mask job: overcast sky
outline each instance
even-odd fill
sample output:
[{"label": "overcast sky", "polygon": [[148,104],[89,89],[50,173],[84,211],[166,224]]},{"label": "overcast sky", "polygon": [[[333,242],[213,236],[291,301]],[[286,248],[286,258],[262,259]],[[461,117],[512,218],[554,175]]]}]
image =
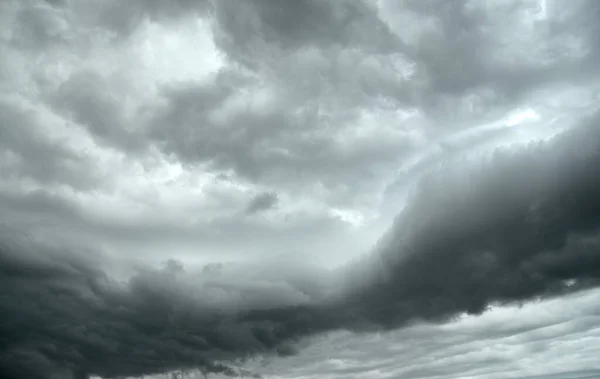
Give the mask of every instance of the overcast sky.
[{"label": "overcast sky", "polygon": [[158,378],[181,369],[192,375],[262,375],[265,379],[402,378],[570,378],[597,378],[600,332],[600,175],[595,175],[600,164],[600,1],[590,0],[0,0],[0,376],[7,378],[76,379],[140,376]]}]

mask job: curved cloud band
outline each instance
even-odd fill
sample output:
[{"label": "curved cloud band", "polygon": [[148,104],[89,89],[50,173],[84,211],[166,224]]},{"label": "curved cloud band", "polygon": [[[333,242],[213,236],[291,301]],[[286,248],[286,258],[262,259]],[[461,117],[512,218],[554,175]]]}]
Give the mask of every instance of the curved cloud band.
[{"label": "curved cloud band", "polygon": [[171,262],[161,270],[139,269],[126,282],[111,277],[113,262],[93,254],[74,253],[16,236],[9,230],[3,230],[0,239],[0,375],[4,378],[86,378],[92,375],[108,377],[144,375],[182,369],[194,369],[233,376],[249,374],[234,367],[239,360],[262,354],[292,354],[298,339],[338,329],[363,330],[398,328],[413,320],[444,321],[462,313],[479,314],[491,305],[526,301],[547,296],[555,296],[597,285],[600,277],[600,175],[600,130],[597,117],[550,140],[511,150],[499,150],[479,161],[451,162],[420,181],[404,210],[370,255],[343,268],[328,272],[277,263],[256,267],[209,266],[197,274]]}]

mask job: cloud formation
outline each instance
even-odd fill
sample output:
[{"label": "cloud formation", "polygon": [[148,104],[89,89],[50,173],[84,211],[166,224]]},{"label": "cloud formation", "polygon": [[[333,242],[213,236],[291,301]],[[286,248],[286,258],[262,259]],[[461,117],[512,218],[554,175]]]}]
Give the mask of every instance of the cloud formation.
[{"label": "cloud formation", "polygon": [[594,356],[599,352],[597,342],[600,335],[598,324],[598,291],[594,290],[542,302],[528,303],[522,306],[496,307],[480,316],[461,316],[458,322],[434,325],[417,323],[397,330],[381,333],[355,333],[340,332],[312,340],[311,344],[294,356],[272,360],[269,365],[261,370],[266,377],[278,379],[288,377],[339,379],[347,378],[358,379],[367,376],[376,378],[399,377],[432,378],[447,377],[457,377],[477,379],[500,379],[504,378],[525,379],[586,379],[599,376]]},{"label": "cloud formation", "polygon": [[417,317],[434,321],[459,312],[479,314],[492,304],[528,300],[538,296],[550,296],[596,285],[598,274],[598,200],[596,194],[599,183],[594,173],[600,149],[597,127],[598,120],[596,116],[580,127],[542,143],[534,143],[524,148],[504,150],[500,149],[478,162],[449,162],[437,172],[423,178],[392,228],[380,243],[371,259],[373,267],[381,267],[383,272],[373,283],[369,282],[364,291],[359,289],[355,307],[370,309],[365,318],[374,317],[374,323],[393,326],[406,322],[407,318]]},{"label": "cloud formation", "polygon": [[[194,369],[233,376],[240,373],[221,361],[229,363],[255,354],[272,352],[285,346],[273,334],[272,325],[239,321],[238,316],[249,309],[268,309],[307,303],[311,289],[285,281],[269,280],[268,268],[250,272],[237,271],[223,279],[218,271],[209,269],[193,274],[186,274],[180,265],[170,261],[162,270],[141,269],[128,280],[119,282],[107,274],[107,263],[92,252],[68,252],[46,247],[25,238],[14,237],[11,230],[3,230],[2,263],[2,357],[0,367],[4,378],[87,377],[92,374],[105,377],[145,375],[173,370]],[[287,275],[287,280],[293,283],[293,275]],[[314,287],[307,277],[302,280]]]},{"label": "cloud formation", "polygon": [[[0,338],[0,376],[42,378],[119,377],[197,369],[207,373],[244,374],[241,361],[255,357],[293,355],[313,338],[341,330],[354,332],[408,330],[415,321],[450,321],[465,313],[478,316],[491,307],[547,298],[596,287],[598,279],[598,165],[600,146],[598,123],[598,3],[594,0],[572,0],[568,8],[558,0],[522,1],[411,0],[403,1],[252,0],[241,3],[229,1],[77,1],[9,0],[0,2],[0,224]],[[436,365],[409,375],[445,375]]]},{"label": "cloud formation", "polygon": [[247,207],[246,212],[251,214],[267,210],[276,206],[278,198],[276,193],[269,192],[265,192],[257,195],[250,201]]},{"label": "cloud formation", "polygon": [[209,372],[238,375],[228,363],[261,354],[290,354],[300,338],[338,329],[357,331],[397,328],[415,320],[444,321],[463,313],[480,314],[490,305],[507,304],[558,295],[596,286],[600,275],[600,253],[598,235],[600,208],[600,181],[594,173],[600,162],[600,136],[594,119],[545,143],[519,149],[495,152],[483,162],[449,165],[421,181],[416,194],[372,255],[343,269],[318,274],[308,269],[294,275],[292,271],[280,272],[286,265],[234,269],[230,274],[217,270],[186,274],[181,267],[173,263],[160,270],[145,269],[121,284],[110,277],[103,261],[91,252],[67,252],[15,237],[7,230],[3,230],[2,266],[3,361],[3,377],[48,377],[50,372],[65,375],[135,376],[195,367]]}]

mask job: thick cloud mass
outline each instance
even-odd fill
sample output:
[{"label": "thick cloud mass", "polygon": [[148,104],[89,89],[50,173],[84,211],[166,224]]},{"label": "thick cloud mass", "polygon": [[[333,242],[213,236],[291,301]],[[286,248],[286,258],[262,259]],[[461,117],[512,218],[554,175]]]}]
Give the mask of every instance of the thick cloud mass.
[{"label": "thick cloud mass", "polygon": [[175,262],[170,262],[161,270],[143,270],[125,282],[117,282],[107,275],[101,260],[90,257],[93,252],[67,252],[44,248],[28,239],[11,237],[11,230],[3,230],[1,255],[2,311],[3,318],[0,369],[3,378],[35,378],[101,375],[106,377],[143,375],[179,369],[196,368],[209,372],[235,375],[240,372],[218,362],[222,360],[230,362],[255,354],[285,349],[285,341],[278,337],[273,324],[267,321],[254,323],[241,321],[238,316],[251,309],[270,309],[307,303],[311,295],[318,296],[318,283],[311,277],[304,275],[301,282],[294,284],[294,276],[288,273],[286,281],[269,280],[268,267],[252,271],[251,275],[241,271],[222,279],[219,267],[207,266],[204,271],[186,275]]},{"label": "thick cloud mass", "polygon": [[478,162],[451,163],[422,180],[413,197],[370,259],[374,268],[380,263],[383,273],[368,281],[366,288],[358,288],[354,308],[368,310],[364,318],[375,323],[392,327],[403,323],[409,318],[417,317],[429,320],[441,320],[458,312],[481,313],[491,304],[529,300],[538,296],[550,296],[596,285],[599,273],[599,233],[600,200],[597,195],[600,184],[597,173],[600,156],[600,135],[598,131],[598,119],[594,118],[579,128],[565,133],[545,143],[534,143],[524,148],[498,151]]},{"label": "thick cloud mass", "polygon": [[489,304],[527,301],[542,296],[553,296],[597,285],[600,278],[600,179],[595,175],[600,164],[600,136],[596,118],[547,142],[512,150],[499,150],[479,163],[450,164],[422,180],[410,202],[372,255],[343,269],[321,274],[309,268],[296,274],[281,271],[284,264],[254,268],[207,267],[203,272],[187,273],[173,261],[161,270],[143,270],[124,283],[115,281],[108,274],[107,263],[86,254],[44,248],[30,240],[11,236],[10,230],[3,230],[1,257],[2,319],[1,365],[3,378],[52,377],[49,373],[80,375],[134,376],[180,369],[200,368],[208,372],[237,375],[230,362],[260,354],[289,354],[298,338],[336,329],[363,330],[398,327],[415,320],[442,321],[464,312],[480,314]]},{"label": "thick cloud mass", "polygon": [[[461,336],[462,320],[493,320],[490,335],[534,341],[524,355],[548,350],[553,338],[600,335],[598,311],[590,308],[528,323],[507,310],[522,304],[576,304],[575,297],[596,293],[600,272],[600,175],[599,1],[590,0],[440,0],[2,0],[0,8],[0,378],[117,378],[199,370],[210,375],[254,375],[246,369],[268,357],[280,357],[275,362],[306,359],[307,343],[341,334],[373,343],[324,351],[298,370],[280,370],[283,376],[330,378],[326,372],[370,378],[436,377],[504,378],[533,373],[529,364],[502,352],[483,351],[485,332]],[[356,371],[329,355],[377,356],[376,338],[391,340],[403,335],[387,353]],[[594,367],[597,351],[590,347],[564,369],[584,371]],[[404,371],[384,372],[396,349],[404,351],[396,366],[406,365]],[[565,351],[553,350],[561,361],[540,374],[561,368]]]}]

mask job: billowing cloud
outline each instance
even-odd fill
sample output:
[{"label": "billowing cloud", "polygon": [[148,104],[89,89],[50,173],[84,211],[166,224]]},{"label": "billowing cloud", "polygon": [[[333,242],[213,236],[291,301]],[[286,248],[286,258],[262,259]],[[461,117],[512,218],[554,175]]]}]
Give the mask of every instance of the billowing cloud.
[{"label": "billowing cloud", "polygon": [[186,368],[235,375],[238,371],[218,361],[231,362],[251,355],[285,348],[274,336],[272,325],[237,321],[238,317],[249,309],[304,304],[319,292],[311,278],[304,277],[295,286],[293,272],[289,271],[285,281],[269,280],[269,268],[249,272],[235,269],[226,275],[210,269],[186,274],[180,265],[170,261],[162,270],[152,270],[132,264],[128,266],[137,273],[123,283],[107,275],[111,263],[89,251],[69,252],[47,247],[27,239],[10,235],[15,232],[7,229],[2,231],[2,276],[3,291],[2,312],[4,316],[1,370],[4,377],[87,377],[91,374],[108,377],[121,376],[135,376]]},{"label": "billowing cloud", "polygon": [[374,323],[392,326],[406,322],[406,318],[416,317],[434,321],[459,312],[479,314],[492,304],[526,300],[539,296],[551,296],[597,284],[598,266],[598,200],[595,195],[599,182],[593,172],[599,152],[596,116],[578,128],[560,135],[549,141],[517,149],[499,150],[489,157],[482,156],[483,162],[449,162],[437,172],[423,178],[405,208],[369,259],[373,268],[382,267],[374,282],[369,281],[364,290],[359,288],[355,308],[368,308],[365,318],[374,318]]},{"label": "billowing cloud", "polygon": [[359,331],[396,328],[415,320],[442,321],[466,313],[479,314],[492,305],[516,303],[593,287],[598,284],[600,255],[598,236],[600,183],[594,173],[600,158],[600,142],[596,118],[543,144],[510,151],[499,151],[483,163],[452,165],[421,181],[419,190],[372,255],[345,268],[321,274],[310,267],[295,275],[292,270],[280,275],[285,266],[299,270],[298,264],[218,269],[186,274],[179,265],[170,264],[161,270],[142,270],[123,283],[113,280],[91,252],[65,252],[13,237],[4,230],[2,256],[3,312],[4,367],[6,377],[44,377],[46,372],[67,372],[106,376],[150,374],[178,369],[197,368],[210,372],[238,375],[227,363],[261,354],[290,354],[299,338],[340,329]]},{"label": "billowing cloud", "polygon": [[[0,312],[0,376],[42,378],[120,377],[195,370],[231,376],[259,372],[244,372],[254,358],[295,355],[314,339],[344,330],[366,338],[393,333],[418,340],[428,341],[428,333],[440,333],[439,348],[451,355],[443,366],[424,357],[419,367],[383,372],[383,360],[352,369],[339,362],[313,362],[316,372],[387,378],[399,376],[434,377],[501,375],[498,367],[515,357],[469,353],[478,347],[452,348],[456,323],[436,327],[419,323],[487,317],[486,309],[551,298],[596,287],[598,279],[598,180],[594,171],[600,160],[597,1],[573,0],[568,7],[558,0],[270,1],[74,1],[0,1],[0,225]],[[494,373],[467,365],[468,359],[496,368]],[[514,367],[512,376],[549,373]],[[568,369],[588,370],[584,356]],[[289,378],[303,373],[290,369]]]}]

